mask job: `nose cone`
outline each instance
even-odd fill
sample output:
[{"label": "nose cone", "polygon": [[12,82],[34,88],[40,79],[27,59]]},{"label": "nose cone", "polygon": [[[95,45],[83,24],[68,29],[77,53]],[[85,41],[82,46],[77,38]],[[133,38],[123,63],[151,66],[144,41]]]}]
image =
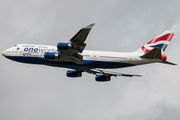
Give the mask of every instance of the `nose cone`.
[{"label": "nose cone", "polygon": [[2,55],[5,56],[5,51],[4,52],[3,50]]},{"label": "nose cone", "polygon": [[6,50],[2,52],[2,55],[5,57],[9,56],[7,55],[7,51]]}]

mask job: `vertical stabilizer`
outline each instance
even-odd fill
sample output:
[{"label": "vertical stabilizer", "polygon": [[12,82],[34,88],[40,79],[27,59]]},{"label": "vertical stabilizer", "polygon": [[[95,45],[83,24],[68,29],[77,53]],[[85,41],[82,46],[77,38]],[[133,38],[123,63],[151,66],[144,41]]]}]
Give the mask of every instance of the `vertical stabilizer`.
[{"label": "vertical stabilizer", "polygon": [[144,54],[150,51],[155,48],[161,48],[162,53],[163,53],[171,40],[175,32],[176,31],[171,30],[167,30],[155,38],[153,39],[143,46],[136,51],[135,52],[139,53]]}]

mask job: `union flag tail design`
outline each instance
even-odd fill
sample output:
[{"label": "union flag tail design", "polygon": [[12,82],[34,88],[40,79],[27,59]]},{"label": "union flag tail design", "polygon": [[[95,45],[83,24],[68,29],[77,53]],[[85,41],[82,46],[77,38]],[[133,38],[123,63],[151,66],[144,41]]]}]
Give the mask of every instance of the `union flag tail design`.
[{"label": "union flag tail design", "polygon": [[167,30],[155,38],[153,39],[149,42],[136,51],[137,52],[139,53],[140,52],[144,54],[155,48],[161,48],[161,50],[163,53],[171,40],[175,32],[176,31],[171,30]]}]

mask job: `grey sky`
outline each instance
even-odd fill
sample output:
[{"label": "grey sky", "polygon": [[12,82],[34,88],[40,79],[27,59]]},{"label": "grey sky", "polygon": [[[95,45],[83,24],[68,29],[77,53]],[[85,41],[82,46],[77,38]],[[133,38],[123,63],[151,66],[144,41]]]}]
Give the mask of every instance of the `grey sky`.
[{"label": "grey sky", "polygon": [[[141,78],[134,77],[130,78],[123,77],[113,78],[111,82],[99,83],[95,81],[95,76],[84,73],[83,77],[73,79],[65,77],[68,69],[62,68],[57,68],[38,65],[32,65],[19,63],[8,60],[1,55],[0,58],[0,120],[25,120],[40,119],[47,120],[51,119],[74,120],[117,120],[121,119],[126,120],[139,120],[180,119],[180,80],[180,70],[179,66],[172,66],[160,64],[159,63],[129,68],[110,70],[125,73],[139,73],[148,72],[148,74]],[[179,0],[101,0],[75,0],[56,0],[52,1],[44,0],[20,0],[16,1],[10,0],[1,0],[0,3],[0,52],[18,43],[56,45],[59,41],[66,42],[81,28],[86,26],[92,23],[96,23],[89,35],[86,41],[87,45],[86,49],[114,51],[125,51],[129,52],[137,49],[161,33],[168,29],[177,30],[165,53],[168,57],[168,61],[171,61],[180,64],[179,60],[180,58],[179,54],[180,24],[179,6],[180,2]]]}]

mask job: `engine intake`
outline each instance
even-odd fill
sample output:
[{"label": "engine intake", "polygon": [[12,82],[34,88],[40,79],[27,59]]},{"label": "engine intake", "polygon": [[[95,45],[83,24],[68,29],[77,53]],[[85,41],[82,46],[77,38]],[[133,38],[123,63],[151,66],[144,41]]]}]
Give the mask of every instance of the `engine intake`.
[{"label": "engine intake", "polygon": [[82,76],[82,72],[75,71],[69,70],[68,70],[66,74],[68,77],[81,77]]},{"label": "engine intake", "polygon": [[55,53],[48,52],[44,53],[44,58],[47,59],[59,59],[60,57],[60,55],[56,53]]},{"label": "engine intake", "polygon": [[111,80],[110,76],[102,75],[96,75],[95,79],[97,79],[95,80],[99,82],[103,82],[110,81]]},{"label": "engine intake", "polygon": [[57,45],[58,50],[63,50],[72,49],[72,45],[68,43],[61,43],[60,41]]}]

